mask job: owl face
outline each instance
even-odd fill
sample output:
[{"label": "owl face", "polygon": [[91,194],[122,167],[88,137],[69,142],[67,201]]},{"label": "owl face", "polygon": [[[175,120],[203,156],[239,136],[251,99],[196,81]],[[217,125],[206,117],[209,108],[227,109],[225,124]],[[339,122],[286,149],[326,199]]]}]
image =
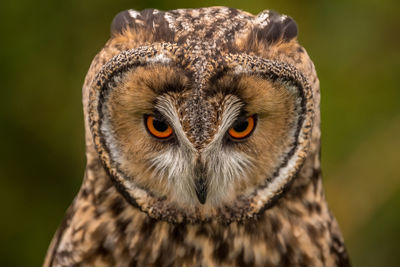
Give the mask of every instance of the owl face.
[{"label": "owl face", "polygon": [[164,42],[143,45],[121,52],[106,63],[96,77],[91,88],[89,107],[90,124],[95,146],[105,167],[121,193],[133,204],[154,217],[159,218],[162,209],[163,219],[176,221],[189,220],[203,220],[219,214],[232,214],[233,207],[256,213],[287,185],[298,170],[305,158],[312,121],[311,91],[304,77],[291,65],[266,59],[250,53],[239,53],[225,49],[210,51],[210,42],[199,42],[195,45],[183,45],[178,43]]}]

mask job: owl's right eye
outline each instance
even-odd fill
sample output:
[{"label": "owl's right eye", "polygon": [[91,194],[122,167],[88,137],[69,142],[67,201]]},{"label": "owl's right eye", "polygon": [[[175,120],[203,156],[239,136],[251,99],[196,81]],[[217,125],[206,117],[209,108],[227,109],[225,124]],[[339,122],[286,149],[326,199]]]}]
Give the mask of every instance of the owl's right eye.
[{"label": "owl's right eye", "polygon": [[171,126],[165,122],[156,118],[155,116],[151,115],[145,115],[144,120],[147,131],[153,136],[159,139],[166,139],[173,135],[173,130]]}]

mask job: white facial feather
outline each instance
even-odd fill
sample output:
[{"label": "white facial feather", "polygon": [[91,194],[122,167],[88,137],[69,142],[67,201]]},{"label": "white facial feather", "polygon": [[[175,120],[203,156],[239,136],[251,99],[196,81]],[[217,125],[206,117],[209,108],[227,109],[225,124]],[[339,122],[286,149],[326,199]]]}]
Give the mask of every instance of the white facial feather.
[{"label": "white facial feather", "polygon": [[213,139],[204,151],[204,158],[207,159],[207,174],[209,178],[209,200],[212,202],[217,202],[224,197],[229,192],[234,181],[240,179],[244,179],[248,171],[252,166],[252,160],[249,156],[230,147],[223,147],[223,140],[228,130],[238,118],[243,104],[237,97],[232,95],[227,97],[222,104],[224,108],[222,115],[220,127],[219,128]]},{"label": "white facial feather", "polygon": [[195,200],[195,196],[193,174],[193,170],[191,162],[192,153],[180,147],[171,147],[166,150],[159,153],[159,155],[152,159],[149,169],[152,169],[152,175],[155,180],[160,179],[167,179],[167,184],[169,185],[169,189],[175,194],[175,198],[183,201],[189,203]]},{"label": "white facial feather", "polygon": [[207,158],[207,173],[209,181],[208,191],[209,194],[208,199],[212,204],[216,204],[227,197],[233,188],[232,187],[235,181],[246,178],[248,171],[252,166],[252,159],[243,153],[234,150],[234,149],[223,148],[220,150],[216,149],[208,152],[208,154],[204,157]]}]

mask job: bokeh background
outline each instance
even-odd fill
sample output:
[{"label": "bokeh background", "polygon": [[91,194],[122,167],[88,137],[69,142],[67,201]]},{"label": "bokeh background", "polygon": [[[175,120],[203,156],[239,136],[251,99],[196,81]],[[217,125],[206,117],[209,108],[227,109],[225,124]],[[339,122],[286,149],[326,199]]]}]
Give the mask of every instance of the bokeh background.
[{"label": "bokeh background", "polygon": [[400,5],[398,0],[354,0],[330,1],[326,0],[212,1],[151,0],[147,1],[66,0],[62,1],[41,0],[31,1],[26,0],[0,2],[0,181],[0,266],[41,266],[49,243],[68,206],[79,189],[85,167],[84,148],[84,132],[81,99],[81,86],[90,62],[109,37],[109,27],[114,15],[124,9],[132,8],[140,10],[146,8],[168,9],[223,5],[244,9],[255,14],[266,8],[293,16],[299,25],[299,39],[313,59],[320,77],[322,94],[322,159],[326,192],[329,203],[341,226],[354,266],[400,266],[400,89],[398,84],[400,76]]}]

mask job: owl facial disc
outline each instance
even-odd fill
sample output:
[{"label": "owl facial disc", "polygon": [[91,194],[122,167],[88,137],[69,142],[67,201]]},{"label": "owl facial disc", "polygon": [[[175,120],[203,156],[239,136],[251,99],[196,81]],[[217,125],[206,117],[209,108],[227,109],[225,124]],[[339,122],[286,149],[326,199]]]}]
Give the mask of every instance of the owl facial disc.
[{"label": "owl facial disc", "polygon": [[[213,218],[225,221],[237,221],[252,217],[272,204],[297,174],[307,155],[313,120],[313,105],[311,88],[301,72],[291,65],[245,54],[217,53],[213,57],[189,56],[189,51],[172,43],[160,43],[122,52],[105,64],[92,84],[88,109],[94,144],[105,169],[121,194],[132,204],[154,218],[174,222],[192,222],[209,220]],[[199,72],[198,64],[203,66]]]}]

